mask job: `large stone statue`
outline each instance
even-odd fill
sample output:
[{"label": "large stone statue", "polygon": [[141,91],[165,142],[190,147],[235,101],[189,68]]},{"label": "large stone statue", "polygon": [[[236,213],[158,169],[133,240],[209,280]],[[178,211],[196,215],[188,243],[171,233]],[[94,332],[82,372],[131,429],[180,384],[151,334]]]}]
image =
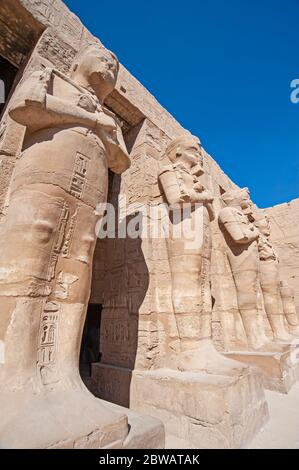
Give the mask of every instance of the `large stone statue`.
[{"label": "large stone statue", "polygon": [[172,164],[162,167],[159,177],[161,185],[170,209],[169,214],[170,225],[167,243],[172,282],[172,301],[180,340],[181,352],[178,359],[178,366],[179,370],[206,371],[210,373],[234,374],[242,371],[242,365],[235,361],[226,358],[216,351],[212,341],[211,324],[210,260],[211,252],[210,221],[214,216],[212,205],[213,195],[200,183],[200,176],[204,173],[200,141],[194,136],[184,136],[176,139],[167,147],[166,155]]},{"label": "large stone statue", "polygon": [[259,267],[260,282],[264,300],[264,306],[273,334],[275,340],[291,342],[293,338],[287,330],[287,324],[290,323],[290,332],[296,334],[299,330],[299,323],[296,311],[294,316],[294,304],[290,303],[291,293],[287,289],[285,283],[280,284],[279,265],[278,257],[270,241],[270,224],[267,215],[261,210],[256,210],[251,213],[250,218],[259,232],[258,244],[259,258],[260,262]]},{"label": "large stone statue", "polygon": [[0,367],[0,447],[47,447],[55,445],[59,447],[100,447],[116,443],[119,447],[128,433],[127,417],[107,409],[86,390],[79,376],[78,363],[82,331],[90,292],[92,261],[96,241],[95,226],[99,218],[95,210],[98,203],[106,201],[108,168],[119,174],[129,167],[129,160],[119,124],[113,114],[103,106],[104,100],[115,86],[119,65],[114,55],[97,44],[89,44],[78,56],[69,79],[52,68],[36,72],[22,84],[10,110],[10,117],[27,128],[22,150],[16,165],[10,192],[10,203],[7,216],[1,227],[0,280],[1,313],[0,320],[0,338],[5,346],[5,362]]},{"label": "large stone statue", "polygon": [[[222,200],[226,205],[219,213],[218,221],[224,237],[224,243],[236,289],[238,305],[247,338],[247,344],[237,350],[227,351],[227,356],[258,368],[262,374],[265,387],[271,389],[287,393],[297,379],[297,351],[296,346],[298,341],[286,331],[282,310],[278,272],[277,257],[268,239],[268,225],[266,220],[256,216],[258,211],[250,200],[248,188],[229,190],[222,195]],[[268,320],[268,327],[263,308],[263,303]],[[273,336],[271,336],[270,327],[272,328]]]},{"label": "large stone statue", "polygon": [[236,288],[238,304],[247,337],[249,348],[258,349],[264,346],[268,341],[264,330],[259,320],[258,301],[259,266],[258,243],[259,232],[249,221],[247,216],[243,213],[242,209],[246,209],[248,205],[248,194],[247,187],[243,189],[235,189],[228,191],[223,194],[222,199],[226,206],[219,213],[218,219],[220,227],[224,236],[227,249],[227,255],[232,272]]}]

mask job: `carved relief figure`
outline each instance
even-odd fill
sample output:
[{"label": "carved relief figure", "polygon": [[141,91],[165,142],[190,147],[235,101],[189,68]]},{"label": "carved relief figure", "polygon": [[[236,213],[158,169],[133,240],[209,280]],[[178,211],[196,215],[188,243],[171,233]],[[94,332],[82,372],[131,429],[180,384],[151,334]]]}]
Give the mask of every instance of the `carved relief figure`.
[{"label": "carved relief figure", "polygon": [[210,270],[211,241],[210,234],[210,221],[214,216],[212,205],[213,195],[201,184],[200,177],[204,172],[203,167],[201,146],[199,140],[192,136],[184,136],[176,139],[167,147],[166,155],[172,164],[162,167],[159,178],[169,209],[170,236],[166,239],[171,272],[172,284],[172,300],[180,341],[181,351],[179,355],[177,365],[180,370],[206,371],[211,373],[234,374],[241,370],[243,366],[237,362],[226,358],[215,350],[211,337],[211,313]]},{"label": "carved relief figure", "polygon": [[[108,168],[119,174],[129,167],[129,159],[117,118],[104,105],[104,100],[115,86],[119,65],[115,56],[97,44],[90,44],[84,48],[78,56],[69,78],[51,68],[36,72],[21,86],[9,112],[11,118],[27,128],[22,150],[16,165],[11,186],[11,197],[7,217],[1,227],[0,280],[1,313],[0,337],[6,344],[6,362],[0,366],[0,387],[1,403],[18,402],[19,409],[17,418],[9,406],[2,410],[0,420],[6,430],[0,429],[0,442],[9,447],[14,439],[14,429],[19,419],[29,427],[23,433],[25,441],[35,434],[34,442],[42,447],[49,438],[56,440],[63,434],[69,415],[76,413],[72,423],[74,435],[77,428],[89,430],[91,423],[106,426],[115,419],[113,413],[95,407],[98,403],[83,386],[79,375],[78,362],[82,331],[90,293],[92,262],[96,240],[95,227],[99,217],[95,211],[97,204],[106,201]],[[45,432],[38,434],[34,424],[35,410],[47,410]],[[112,434],[117,432],[117,440],[127,434],[127,418],[117,416],[120,425]],[[78,416],[75,411],[83,404],[86,410]],[[16,398],[11,400],[12,390]]]}]

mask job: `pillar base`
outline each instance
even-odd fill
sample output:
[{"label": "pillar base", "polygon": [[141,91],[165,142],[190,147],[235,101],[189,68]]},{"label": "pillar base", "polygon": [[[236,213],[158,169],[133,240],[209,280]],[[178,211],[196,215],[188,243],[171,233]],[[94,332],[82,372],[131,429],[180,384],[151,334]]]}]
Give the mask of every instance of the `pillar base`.
[{"label": "pillar base", "polygon": [[[246,446],[254,436],[268,420],[268,408],[265,399],[261,375],[255,372],[249,371],[240,377],[231,377],[212,375],[204,373],[183,372],[167,369],[160,369],[153,371],[136,371],[97,363],[93,365],[93,379],[94,391],[102,397],[111,401],[118,401],[122,398],[115,386],[119,382],[129,384],[130,392],[130,408],[147,414],[159,419],[164,423],[167,435],[172,435],[179,439],[183,439],[189,443],[191,447],[202,448],[240,448]],[[100,384],[106,383],[104,389]]]},{"label": "pillar base", "polygon": [[130,448],[164,448],[164,429],[162,423],[150,417],[145,417],[113,404],[105,402],[94,397],[85,389],[73,391],[47,392],[48,393],[26,395],[17,391],[1,394],[0,428],[0,448],[5,449],[91,449]]},{"label": "pillar base", "polygon": [[236,351],[226,352],[225,355],[231,358],[257,368],[262,373],[264,386],[266,389],[283,393],[288,393],[294,384],[299,378],[299,364],[295,361],[295,357],[299,352],[298,348],[290,348],[283,352],[269,352],[247,351]]}]

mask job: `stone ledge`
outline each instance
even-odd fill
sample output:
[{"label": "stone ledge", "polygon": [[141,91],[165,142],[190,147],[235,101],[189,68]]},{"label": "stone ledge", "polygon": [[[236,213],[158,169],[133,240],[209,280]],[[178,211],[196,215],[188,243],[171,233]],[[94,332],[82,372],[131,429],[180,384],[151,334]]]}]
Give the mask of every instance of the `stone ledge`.
[{"label": "stone ledge", "polygon": [[264,386],[266,389],[283,393],[288,393],[298,379],[299,377],[299,365],[291,362],[291,354],[295,352],[291,349],[280,353],[276,352],[236,351],[224,353],[226,356],[254,367],[262,373]]}]

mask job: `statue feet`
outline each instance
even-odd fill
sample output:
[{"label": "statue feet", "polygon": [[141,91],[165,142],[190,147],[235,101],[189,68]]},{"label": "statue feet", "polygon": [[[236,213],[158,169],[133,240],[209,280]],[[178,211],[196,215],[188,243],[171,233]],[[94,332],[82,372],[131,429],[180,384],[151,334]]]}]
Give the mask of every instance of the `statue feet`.
[{"label": "statue feet", "polygon": [[177,368],[182,371],[204,372],[209,374],[229,376],[239,376],[244,375],[248,370],[250,368],[242,363],[226,357],[217,351],[211,340],[201,340],[196,349],[189,350],[181,352],[179,355],[177,363]]}]

